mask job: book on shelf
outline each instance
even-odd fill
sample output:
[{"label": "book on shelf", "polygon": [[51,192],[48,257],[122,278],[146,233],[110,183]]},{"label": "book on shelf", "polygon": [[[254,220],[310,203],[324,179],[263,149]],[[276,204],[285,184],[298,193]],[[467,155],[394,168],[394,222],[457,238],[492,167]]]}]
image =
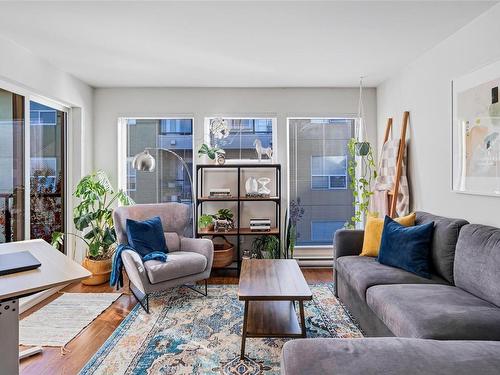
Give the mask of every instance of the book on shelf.
[{"label": "book on shelf", "polygon": [[215,188],[209,190],[209,196],[212,197],[231,197],[231,192],[229,188]]},{"label": "book on shelf", "polygon": [[271,223],[271,219],[263,218],[261,219],[257,218],[254,218],[250,219],[250,225],[254,224],[257,225],[266,224],[270,225]]},{"label": "book on shelf", "polygon": [[250,219],[250,230],[253,231],[257,232],[266,231],[270,231],[271,229],[271,219],[267,218],[254,218]]},{"label": "book on shelf", "polygon": [[270,228],[272,227],[263,225],[264,226],[251,226],[250,229],[253,232],[268,232],[272,229]]}]

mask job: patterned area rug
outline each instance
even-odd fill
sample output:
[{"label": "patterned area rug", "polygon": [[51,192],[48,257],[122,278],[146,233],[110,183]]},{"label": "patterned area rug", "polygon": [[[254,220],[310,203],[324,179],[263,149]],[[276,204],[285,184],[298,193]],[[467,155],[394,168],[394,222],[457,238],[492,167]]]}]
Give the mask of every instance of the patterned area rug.
[{"label": "patterned area rug", "polygon": [[[243,311],[243,304],[237,299],[237,285],[209,285],[209,297],[204,297],[186,288],[177,288],[165,293],[156,295],[150,299],[150,315],[146,314],[140,306],[136,306],[100,349],[81,371],[81,374],[235,374],[242,375],[265,374],[279,374],[281,349],[286,340],[270,338],[266,339],[248,338],[246,346],[246,359],[242,362],[239,357]],[[334,296],[332,284],[319,284],[310,287],[313,293],[313,300],[305,304],[306,323],[308,337],[339,337],[344,338],[363,337],[360,331]]]}]

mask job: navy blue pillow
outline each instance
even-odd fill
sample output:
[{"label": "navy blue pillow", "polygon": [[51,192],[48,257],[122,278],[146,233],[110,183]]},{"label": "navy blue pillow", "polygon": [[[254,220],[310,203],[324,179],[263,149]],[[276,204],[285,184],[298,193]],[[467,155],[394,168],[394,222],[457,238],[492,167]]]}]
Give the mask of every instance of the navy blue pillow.
[{"label": "navy blue pillow", "polygon": [[151,252],[156,251],[167,253],[168,251],[160,217],[155,217],[142,221],[137,221],[129,219],[126,220],[126,231],[129,245],[134,248],[137,253],[144,257]]},{"label": "navy blue pillow", "polygon": [[425,278],[431,278],[431,255],[430,251],[432,238],[434,229],[434,222],[408,227],[403,226],[390,218],[386,216],[384,221],[384,225],[379,252],[378,261],[382,264],[399,268],[416,274]]}]

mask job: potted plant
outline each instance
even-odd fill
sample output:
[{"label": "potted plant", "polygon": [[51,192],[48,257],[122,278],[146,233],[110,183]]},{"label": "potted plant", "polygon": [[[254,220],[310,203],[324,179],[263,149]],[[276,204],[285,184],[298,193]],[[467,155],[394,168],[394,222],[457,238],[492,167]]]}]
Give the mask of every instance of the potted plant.
[{"label": "potted plant", "polygon": [[205,229],[206,227],[208,231],[213,231],[214,229],[214,215],[204,214],[200,216],[198,220],[198,224],[200,229]]},{"label": "potted plant", "polygon": [[301,198],[298,196],[296,200],[291,199],[289,206],[289,218],[287,224],[287,231],[286,238],[288,253],[293,260],[294,250],[299,234],[297,231],[297,227],[298,223],[304,215],[305,211],[301,204]]},{"label": "potted plant", "polygon": [[115,191],[112,187],[108,177],[103,171],[97,171],[82,178],[76,187],[73,196],[80,200],[79,204],[74,208],[73,219],[74,224],[79,233],[68,233],[54,232],[52,236],[52,243],[57,249],[62,243],[65,235],[72,235],[83,241],[86,247],[86,253],[82,265],[91,272],[92,276],[81,282],[86,285],[98,285],[108,281],[111,273],[112,259],[116,241],[116,234],[112,217],[112,209],[118,202],[123,205],[129,205],[135,203],[121,190]]},{"label": "potted plant", "polygon": [[252,246],[253,252],[256,257],[260,259],[278,259],[280,256],[279,241],[276,236],[268,235],[263,235],[254,239]]},{"label": "potted plant", "polygon": [[344,227],[354,229],[357,223],[361,223],[369,208],[370,198],[373,194],[371,187],[373,181],[377,176],[376,167],[373,155],[373,149],[369,142],[358,142],[355,138],[351,138],[348,143],[349,160],[348,167],[348,173],[350,180],[350,189],[352,190],[353,198],[354,214]]},{"label": "potted plant", "polygon": [[203,143],[198,151],[198,154],[200,158],[202,155],[206,155],[210,160],[216,161],[221,155],[225,155],[225,151],[217,146],[213,147],[208,146],[207,144]]}]

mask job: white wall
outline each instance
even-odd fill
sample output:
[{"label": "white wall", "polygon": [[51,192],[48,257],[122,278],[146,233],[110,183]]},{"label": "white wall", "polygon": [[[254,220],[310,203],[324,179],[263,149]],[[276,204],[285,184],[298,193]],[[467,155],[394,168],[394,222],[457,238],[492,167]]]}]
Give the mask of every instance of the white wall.
[{"label": "white wall", "polygon": [[[93,88],[69,74],[59,70],[46,61],[38,57],[26,49],[0,36],[0,49],[1,53],[0,64],[0,87],[25,95],[28,93],[37,95],[60,103],[72,109],[72,121],[69,125],[68,134],[72,135],[68,140],[68,151],[70,162],[68,169],[71,192],[81,176],[93,169],[92,119],[93,103]],[[72,212],[71,202],[69,202],[68,213]]]},{"label": "white wall", "polygon": [[23,47],[0,36],[0,50],[2,54],[0,61],[0,80],[23,88],[30,92],[58,102],[69,107],[76,107],[81,109],[81,118],[79,119],[83,126],[79,129],[74,129],[75,140],[83,145],[81,156],[74,167],[78,168],[76,172],[82,171],[87,172],[92,169],[93,162],[92,141],[92,120],[93,88],[69,74],[57,69],[46,61],[38,57]]},{"label": "white wall", "polygon": [[452,100],[451,83],[453,79],[500,59],[500,5],[496,5],[488,11],[412,63],[398,74],[389,79],[377,88],[378,136],[379,145],[382,139],[387,117],[394,116],[397,125],[395,134],[399,134],[399,127],[403,110],[410,110],[409,145],[409,173],[412,192],[414,209],[425,210],[436,214],[464,218],[472,222],[500,226],[500,199],[495,197],[475,196],[455,193],[451,191],[451,167],[452,163],[451,140]]},{"label": "white wall", "polygon": [[[332,116],[353,115],[357,114],[358,98],[358,89],[348,88],[273,88],[269,89],[241,88],[228,89],[220,88],[117,88],[103,89],[97,88],[95,92],[94,113],[95,132],[94,137],[94,167],[107,171],[113,182],[117,183],[118,171],[117,149],[118,129],[117,118],[122,117],[147,116],[164,116],[181,115],[194,117],[194,147],[196,151],[203,142],[203,125],[205,117],[217,115],[262,115],[276,117],[278,122],[278,157],[277,161],[286,167],[286,118],[294,116]],[[364,98],[367,123],[372,125],[369,131],[369,139],[376,140],[376,94],[374,89],[366,89]]]}]

